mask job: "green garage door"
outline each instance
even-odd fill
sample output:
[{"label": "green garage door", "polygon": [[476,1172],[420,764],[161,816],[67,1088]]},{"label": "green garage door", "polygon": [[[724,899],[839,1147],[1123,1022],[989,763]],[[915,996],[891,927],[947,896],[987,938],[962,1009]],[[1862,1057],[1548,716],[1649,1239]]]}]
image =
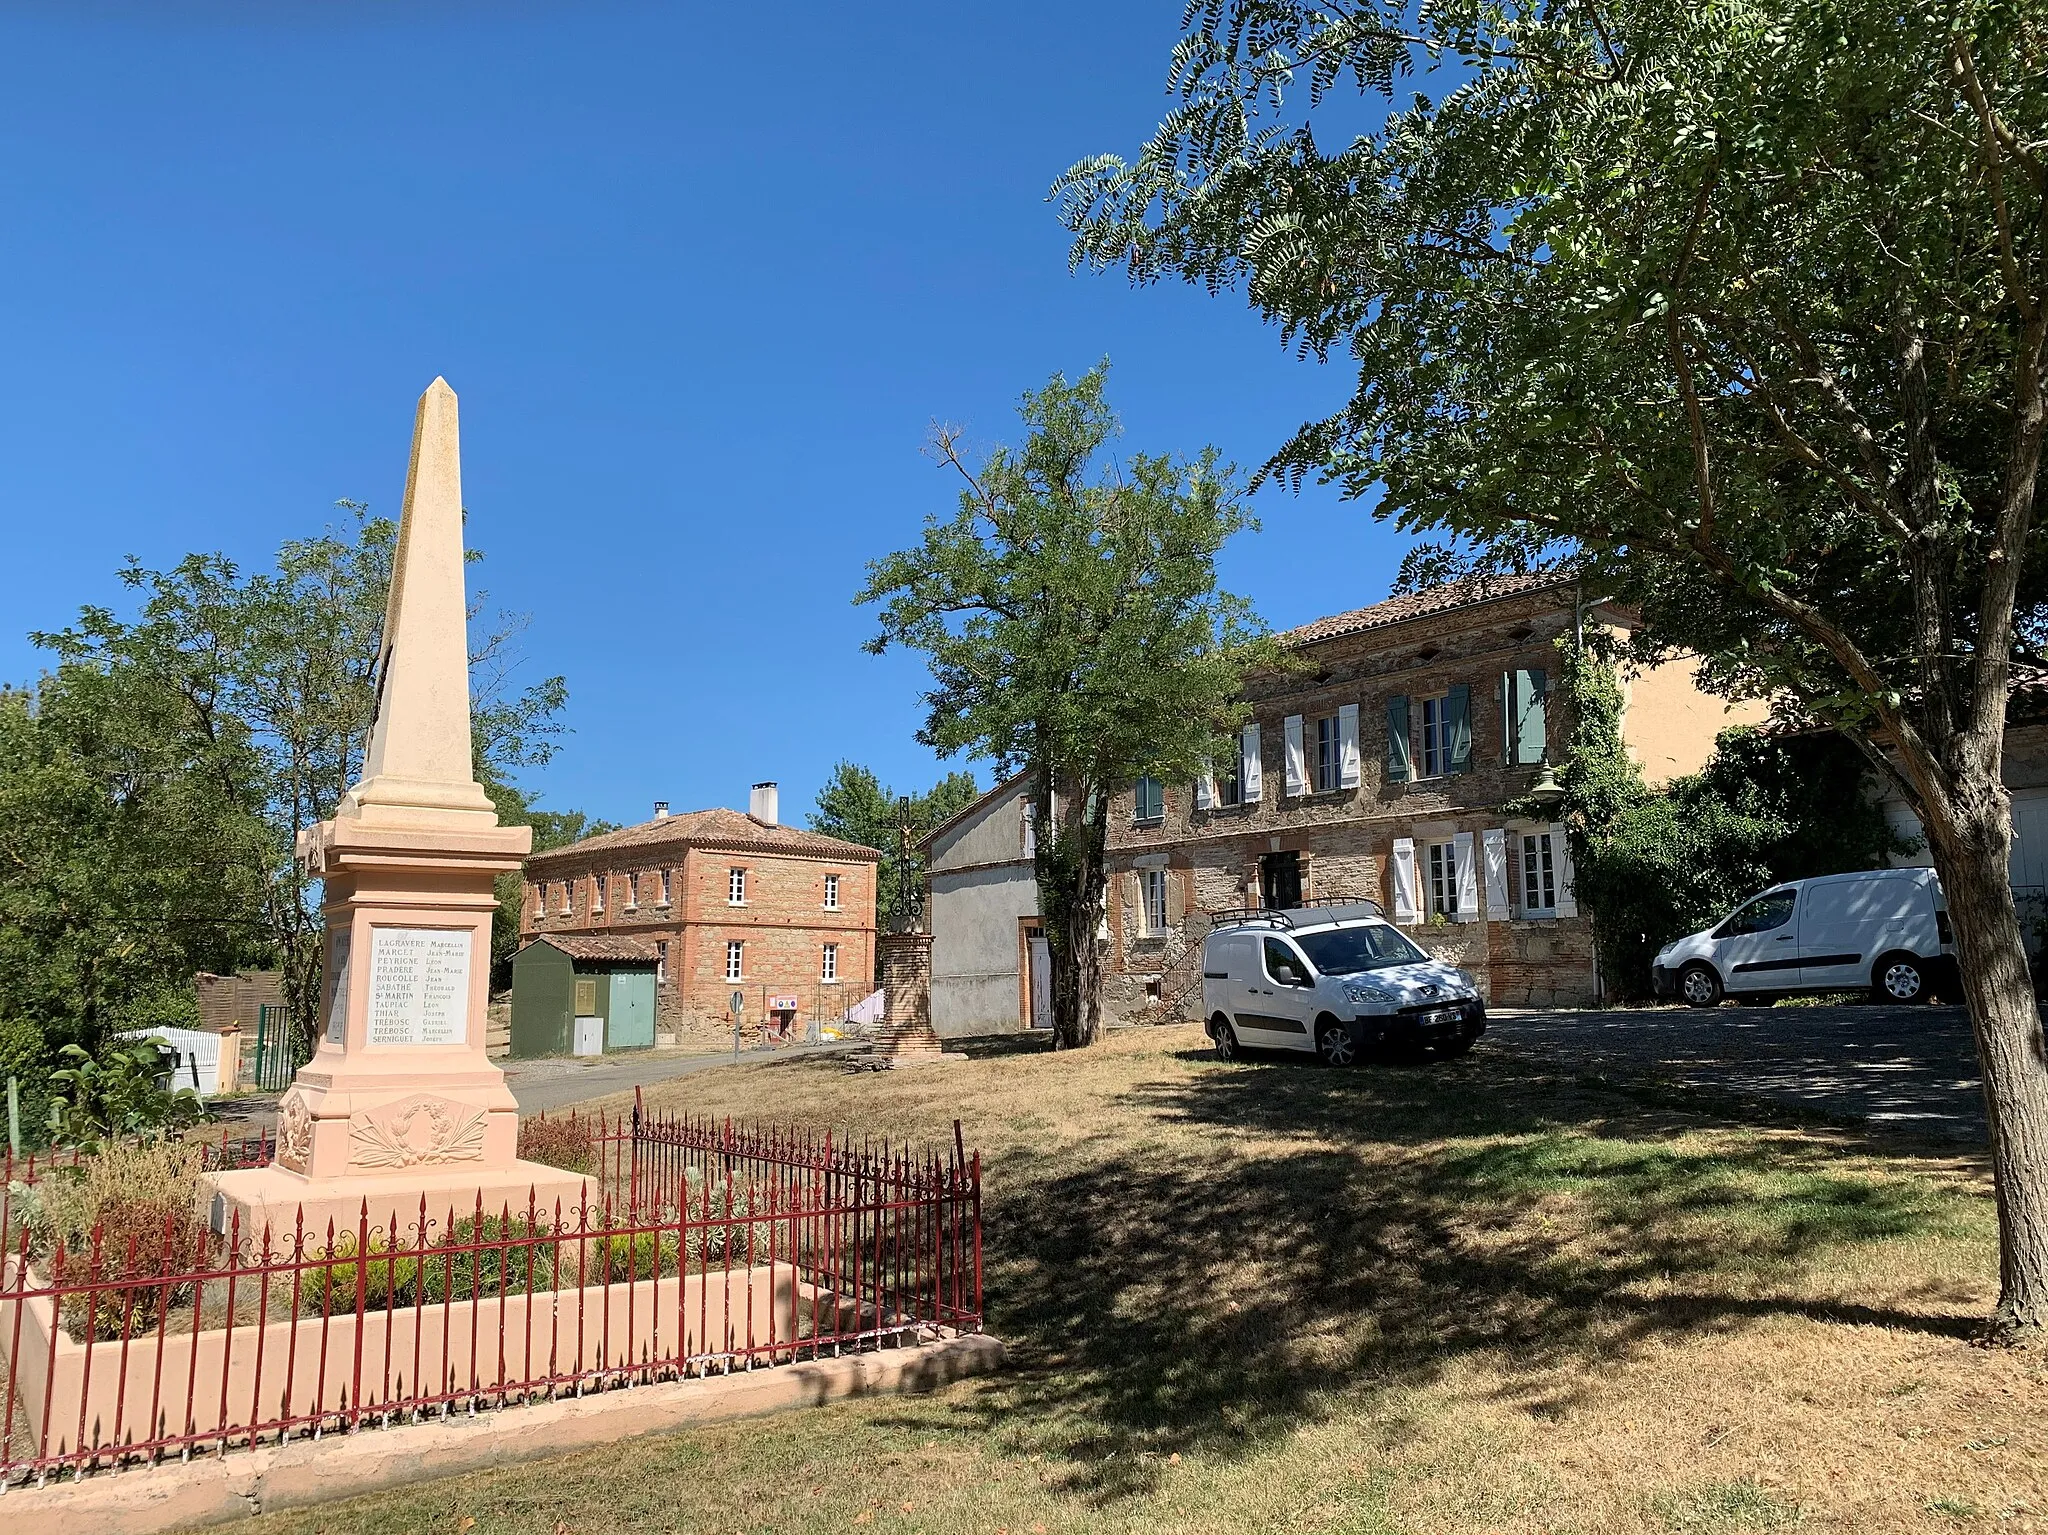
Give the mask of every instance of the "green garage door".
[{"label": "green garage door", "polygon": [[611,976],[610,1001],[606,1046],[607,1051],[652,1046],[654,1042],[655,976],[652,971],[614,971]]}]

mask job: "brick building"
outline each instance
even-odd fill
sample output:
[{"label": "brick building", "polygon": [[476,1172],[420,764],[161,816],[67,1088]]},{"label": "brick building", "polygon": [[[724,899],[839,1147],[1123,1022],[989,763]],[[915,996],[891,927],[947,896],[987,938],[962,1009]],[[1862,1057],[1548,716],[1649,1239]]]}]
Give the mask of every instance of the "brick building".
[{"label": "brick building", "polygon": [[646,940],[657,958],[656,1022],[663,1033],[730,1038],[729,997],[736,990],[745,996],[744,1021],[751,1032],[772,1018],[801,1027],[816,1018],[833,1018],[871,991],[875,964],[877,851],[778,823],[775,785],[756,785],[749,814],[723,808],[673,815],[661,804],[652,820],[531,857],[526,864],[520,940],[557,935],[608,935]]},{"label": "brick building", "polygon": [[[1598,989],[1590,923],[1574,902],[1570,861],[1561,826],[1507,818],[1498,807],[1524,797],[1546,762],[1561,762],[1571,726],[1555,690],[1558,639],[1583,623],[1627,631],[1634,617],[1581,591],[1574,579],[1543,573],[1442,586],[1320,620],[1279,636],[1307,664],[1296,673],[1255,679],[1246,691],[1254,712],[1234,760],[1197,784],[1139,783],[1112,808],[1106,1013],[1118,1017],[1199,1007],[1199,949],[1208,911],[1336,896],[1372,898],[1421,945],[1477,973],[1495,1003],[1575,1003],[1594,999]],[[1693,662],[1677,660],[1624,678],[1623,738],[1653,784],[1700,769],[1723,727],[1762,718],[1762,707],[1732,707],[1696,687]]]}]

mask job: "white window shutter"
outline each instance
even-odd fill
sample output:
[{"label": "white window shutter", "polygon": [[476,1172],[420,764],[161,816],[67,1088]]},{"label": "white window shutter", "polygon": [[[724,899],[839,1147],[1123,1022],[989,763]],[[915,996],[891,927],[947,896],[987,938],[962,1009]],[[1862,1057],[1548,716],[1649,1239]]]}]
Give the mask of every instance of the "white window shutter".
[{"label": "white window shutter", "polygon": [[1474,855],[1474,838],[1472,832],[1458,832],[1453,836],[1456,892],[1456,918],[1460,921],[1476,920],[1478,915],[1477,882]]},{"label": "white window shutter", "polygon": [[1025,859],[1033,859],[1035,855],[1035,818],[1033,805],[1029,797],[1019,800],[1021,831],[1021,856]]},{"label": "white window shutter", "polygon": [[1556,876],[1556,912],[1559,917],[1576,916],[1578,911],[1574,889],[1575,873],[1570,854],[1566,826],[1554,823],[1550,828],[1553,853],[1553,864]]},{"label": "white window shutter", "polygon": [[1262,776],[1260,728],[1255,722],[1243,727],[1241,746],[1240,779],[1242,800],[1246,803],[1258,803],[1262,797]]},{"label": "white window shutter", "polygon": [[1340,753],[1340,787],[1346,789],[1358,788],[1361,779],[1360,754],[1359,706],[1353,703],[1340,706],[1339,715]]},{"label": "white window shutter", "polygon": [[1509,867],[1506,831],[1501,828],[1488,828],[1482,834],[1486,888],[1486,904],[1489,917],[1499,921],[1511,916],[1509,893]]},{"label": "white window shutter", "polygon": [[1213,765],[1205,765],[1204,770],[1195,780],[1194,789],[1194,805],[1197,810],[1208,810],[1213,808],[1215,799],[1215,780]]},{"label": "white window shutter", "polygon": [[1288,715],[1283,722],[1284,746],[1285,793],[1290,796],[1301,796],[1307,791],[1304,739],[1304,721],[1301,715]]},{"label": "white window shutter", "polygon": [[1415,847],[1413,839],[1404,837],[1394,840],[1390,869],[1393,920],[1400,925],[1412,925],[1418,920]]}]

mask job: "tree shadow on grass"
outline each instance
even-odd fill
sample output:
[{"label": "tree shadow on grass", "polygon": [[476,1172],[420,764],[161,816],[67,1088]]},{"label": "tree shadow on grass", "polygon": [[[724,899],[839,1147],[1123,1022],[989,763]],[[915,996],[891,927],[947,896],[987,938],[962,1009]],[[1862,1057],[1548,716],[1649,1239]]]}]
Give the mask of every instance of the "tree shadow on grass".
[{"label": "tree shadow on grass", "polygon": [[1972,1323],[1930,1298],[1927,1312],[1815,1303],[1791,1282],[1830,1253],[1897,1238],[1975,1232],[1984,1216],[1965,1198],[1926,1179],[1870,1170],[1847,1141],[1795,1136],[1688,1136],[1683,1131],[1746,1126],[1663,1112],[1496,1059],[1346,1072],[1217,1067],[1146,1081],[1124,1095],[1121,1115],[1095,1136],[1002,1158],[986,1178],[989,1326],[1012,1345],[1013,1373],[959,1403],[971,1426],[1047,1454],[1066,1492],[1102,1503],[1149,1491],[1167,1454],[1250,1455],[1369,1393],[1375,1414],[1398,1416],[1402,1390],[1430,1384],[1462,1361],[1488,1361],[1513,1399],[1562,1412],[1592,1389],[1601,1368],[1664,1336],[1734,1330],[1771,1316],[1800,1315],[1957,1335]]}]

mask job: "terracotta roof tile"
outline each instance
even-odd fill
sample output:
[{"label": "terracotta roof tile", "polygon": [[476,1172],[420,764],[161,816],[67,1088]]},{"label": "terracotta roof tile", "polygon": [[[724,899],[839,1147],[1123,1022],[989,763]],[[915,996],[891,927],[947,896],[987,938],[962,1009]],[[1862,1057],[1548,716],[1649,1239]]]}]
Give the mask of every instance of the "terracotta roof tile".
[{"label": "terracotta roof tile", "polygon": [[1481,576],[1396,596],[1371,606],[1323,618],[1277,635],[1281,643],[1291,646],[1302,645],[1389,626],[1409,620],[1460,609],[1502,598],[1569,584],[1573,576],[1553,569],[1528,573]]},{"label": "terracotta roof tile", "polygon": [[881,855],[874,849],[810,831],[766,822],[747,814],[722,807],[664,817],[587,838],[566,847],[531,855],[529,867],[568,857],[615,850],[695,847],[840,859],[850,861],[879,861]]},{"label": "terracotta roof tile", "polygon": [[657,952],[652,941],[620,936],[586,936],[542,934],[531,939],[521,948],[544,942],[574,959],[641,961],[653,964],[657,959]]}]

